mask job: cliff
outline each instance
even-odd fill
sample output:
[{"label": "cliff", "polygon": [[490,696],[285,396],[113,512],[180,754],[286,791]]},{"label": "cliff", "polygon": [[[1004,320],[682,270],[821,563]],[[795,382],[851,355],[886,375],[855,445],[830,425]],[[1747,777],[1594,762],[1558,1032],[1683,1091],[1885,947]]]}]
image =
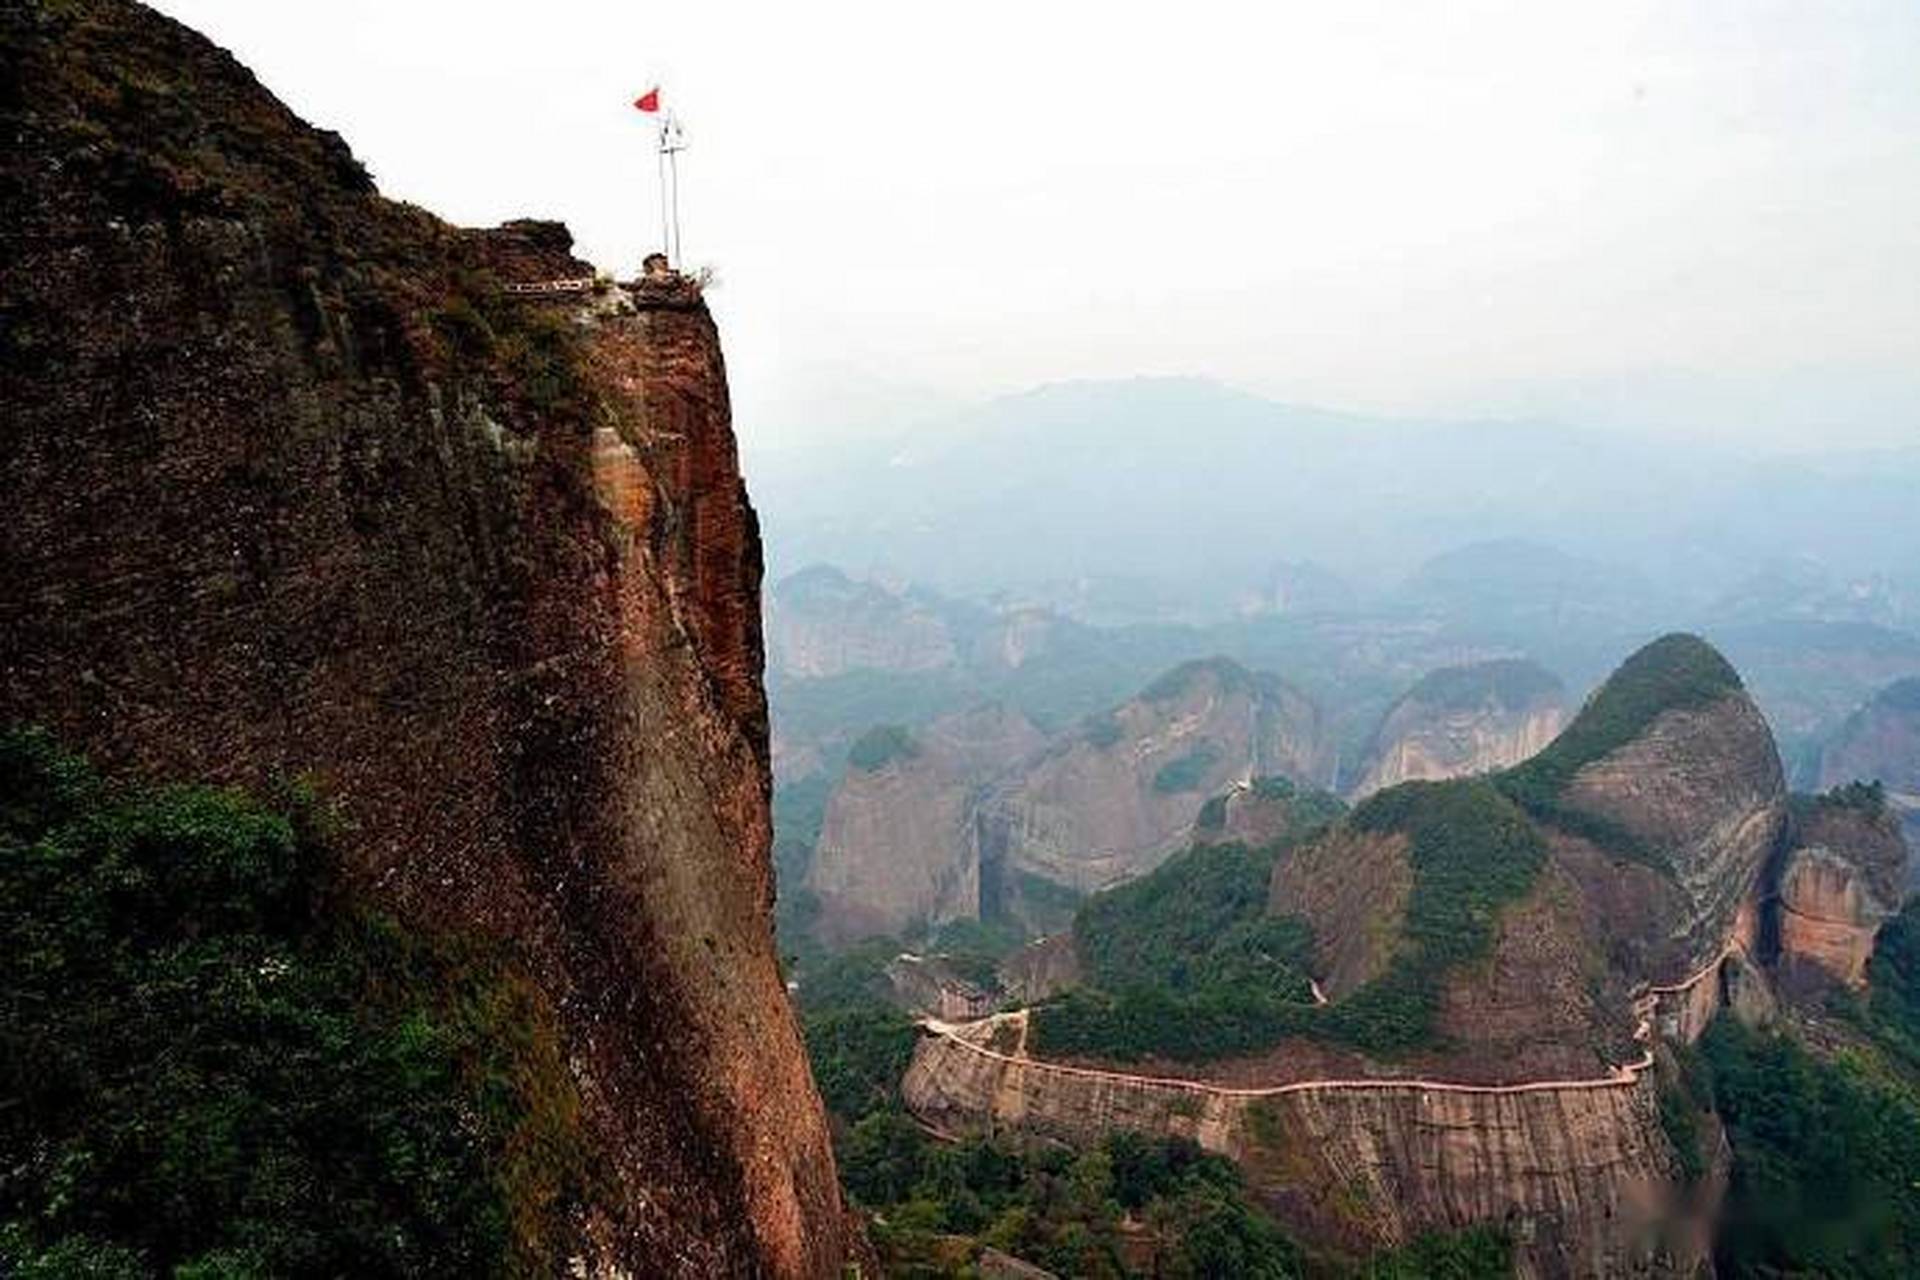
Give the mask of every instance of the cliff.
[{"label": "cliff", "polygon": [[735,457],[720,347],[708,311],[690,289],[609,289],[577,303],[519,303],[501,282],[587,274],[552,225],[470,233],[381,198],[339,138],[306,127],[224,52],[166,18],[114,0],[6,9],[6,259],[0,267],[9,427],[0,590],[0,719],[41,721],[124,776],[264,784],[306,778],[341,819],[342,889],[418,929],[490,937],[511,948],[555,1013],[596,1178],[574,1215],[573,1263],[588,1274],[836,1274],[857,1241],[842,1212],[823,1117],[779,977],[771,941],[767,745],[758,620],[760,548]]},{"label": "cliff", "polygon": [[807,885],[819,898],[818,930],[826,941],[836,944],[876,935],[898,935],[912,927],[980,916],[980,869],[971,846],[974,794],[984,780],[1042,745],[1041,733],[1015,711],[991,705],[944,718],[906,738],[888,758],[862,763],[859,750],[829,799],[820,836],[807,876]]},{"label": "cliff", "polygon": [[1650,949],[1643,975],[1658,983],[1692,972],[1720,952],[1755,899],[1762,873],[1784,832],[1787,810],[1783,768],[1768,724],[1725,659],[1696,637],[1675,634],[1657,640],[1628,657],[1551,746],[1507,776],[1507,789],[1561,830],[1594,840],[1613,856],[1637,860],[1657,870],[1677,894],[1661,893],[1671,901],[1655,920],[1634,919]]},{"label": "cliff", "polygon": [[1410,780],[1437,780],[1492,772],[1516,764],[1544,748],[1564,726],[1565,692],[1558,679],[1536,664],[1522,660],[1496,660],[1430,672],[1390,707],[1374,734],[1352,794],[1359,797]]},{"label": "cliff", "polygon": [[1316,1081],[1266,1088],[1227,1088],[1186,1080],[1118,1074],[1026,1058],[1019,1015],[954,1029],[935,1025],[923,1033],[901,1091],[915,1113],[938,1128],[959,1133],[993,1124],[1083,1145],[1117,1129],[1188,1138],[1239,1163],[1253,1189],[1282,1219],[1325,1247],[1359,1251],[1406,1242],[1421,1233],[1495,1221],[1513,1233],[1524,1275],[1690,1274],[1699,1249],[1680,1232],[1663,1240],[1676,1165],[1660,1127],[1652,1074],[1641,1068],[1513,1089],[1418,1081]]},{"label": "cliff", "polygon": [[1002,883],[1021,873],[1080,891],[1091,891],[1150,870],[1186,843],[1203,800],[1234,782],[1268,774],[1310,783],[1324,779],[1331,762],[1319,711],[1302,694],[1271,676],[1255,675],[1222,658],[1179,666],[1131,700],[1055,740],[1046,751],[995,783],[982,802],[976,830],[981,865]]},{"label": "cliff", "polygon": [[1880,925],[1897,911],[1904,895],[1909,852],[1896,817],[1879,792],[1855,785],[1817,798],[1798,798],[1790,844],[1778,881],[1778,943],[1782,976],[1797,988],[1816,976],[1854,988],[1865,986],[1866,970]]}]

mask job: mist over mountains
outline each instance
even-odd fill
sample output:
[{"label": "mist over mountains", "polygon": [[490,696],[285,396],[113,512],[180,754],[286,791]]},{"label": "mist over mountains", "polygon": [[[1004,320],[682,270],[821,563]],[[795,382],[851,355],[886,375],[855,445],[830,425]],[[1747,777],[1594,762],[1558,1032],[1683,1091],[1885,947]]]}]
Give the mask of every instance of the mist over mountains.
[{"label": "mist over mountains", "polygon": [[1059,605],[1088,620],[1215,619],[1245,608],[1280,562],[1313,566],[1368,598],[1398,587],[1436,556],[1487,541],[1524,540],[1554,553],[1525,570],[1550,590],[1629,595],[1657,626],[1728,600],[1787,594],[1771,604],[1793,613],[1810,593],[1833,597],[1821,614],[1884,623],[1915,617],[1920,540],[1920,449],[1756,457],[1710,441],[1635,436],[1534,421],[1398,421],[1277,403],[1206,380],[1158,378],[1057,384],[990,402],[906,434],[756,460],[753,476],[776,576],[821,560],[967,594],[1029,599]]}]

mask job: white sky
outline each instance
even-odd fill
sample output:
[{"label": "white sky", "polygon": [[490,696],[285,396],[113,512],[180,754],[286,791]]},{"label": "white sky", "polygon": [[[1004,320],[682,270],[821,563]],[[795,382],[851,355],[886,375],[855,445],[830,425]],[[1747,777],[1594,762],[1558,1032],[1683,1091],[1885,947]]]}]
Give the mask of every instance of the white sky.
[{"label": "white sky", "polygon": [[1920,4],[1910,0],[1639,0],[1249,3],[727,3],[162,0],[159,6],[228,46],[300,114],[343,133],[387,193],[469,224],[533,215],[567,220],[587,258],[624,272],[658,236],[651,133],[629,100],[657,76],[688,127],[682,208],[689,261],[712,264],[742,432],[754,448],[812,443],[875,418],[1064,378],[1197,373],[1300,402],[1411,413],[1548,413],[1580,421],[1737,434],[1752,443],[1920,444]]}]

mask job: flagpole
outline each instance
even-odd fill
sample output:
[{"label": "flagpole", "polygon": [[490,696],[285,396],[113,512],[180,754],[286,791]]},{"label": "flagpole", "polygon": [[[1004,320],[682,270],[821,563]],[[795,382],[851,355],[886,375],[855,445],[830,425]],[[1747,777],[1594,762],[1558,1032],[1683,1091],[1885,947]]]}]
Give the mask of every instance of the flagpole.
[{"label": "flagpole", "polygon": [[671,180],[671,214],[672,236],[671,264],[677,269],[683,265],[680,223],[678,207],[678,187],[677,156],[679,148],[677,144],[667,154],[667,158]]},{"label": "flagpole", "polygon": [[660,228],[662,252],[667,254],[671,265],[673,255],[670,235],[669,204],[667,181],[668,148],[667,143],[667,124],[664,115],[660,122],[657,140],[657,166],[661,205],[660,214]]}]

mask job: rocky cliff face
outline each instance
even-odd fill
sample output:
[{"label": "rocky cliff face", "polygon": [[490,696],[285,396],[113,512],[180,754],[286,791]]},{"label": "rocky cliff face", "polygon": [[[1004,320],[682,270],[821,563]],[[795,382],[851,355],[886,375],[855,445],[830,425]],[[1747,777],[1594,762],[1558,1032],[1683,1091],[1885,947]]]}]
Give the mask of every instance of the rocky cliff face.
[{"label": "rocky cliff face", "polygon": [[781,672],[800,678],[832,677],[856,670],[911,672],[936,670],[954,665],[959,657],[949,627],[936,609],[869,583],[855,581],[832,567],[818,566],[782,579],[768,598],[769,661]]},{"label": "rocky cliff face", "polygon": [[1557,736],[1565,720],[1565,691],[1558,679],[1536,664],[1522,660],[1496,660],[1431,672],[1390,707],[1373,737],[1353,794],[1359,797],[1408,780],[1439,780],[1497,771],[1532,756]]},{"label": "rocky cliff face", "polygon": [[1254,1191],[1288,1223],[1325,1246],[1361,1250],[1404,1242],[1426,1232],[1499,1221],[1514,1235],[1525,1275],[1691,1274],[1699,1248],[1681,1236],[1662,1240],[1675,1165],[1661,1130],[1651,1074],[1510,1091],[1385,1082],[1358,1088],[1335,1082],[1268,1089],[1224,1089],[1169,1079],[1124,1077],[1026,1058],[1017,1019],[977,1025],[956,1035],[923,1035],[902,1089],[907,1104],[930,1124],[959,1133],[993,1123],[1085,1146],[1116,1129],[1189,1138],[1240,1163]]},{"label": "rocky cliff face", "polygon": [[1671,954],[1646,976],[1655,981],[1672,980],[1707,963],[1728,941],[1742,912],[1755,898],[1761,874],[1780,839],[1786,821],[1786,792],[1780,759],[1767,723],[1724,659],[1696,638],[1671,635],[1631,656],[1542,760],[1572,768],[1559,798],[1566,808],[1636,847],[1640,855],[1668,871],[1684,896],[1683,908],[1667,922]]},{"label": "rocky cliff face", "polygon": [[1319,712],[1304,696],[1273,677],[1255,675],[1221,658],[1180,666],[1134,699],[1055,741],[1046,752],[994,786],[982,805],[977,828],[980,859],[990,874],[1024,873],[1086,892],[1150,870],[1186,843],[1202,802],[1231,782],[1270,774],[1313,784],[1324,780],[1331,762]]},{"label": "rocky cliff face", "polygon": [[1040,747],[1043,736],[1019,713],[992,705],[945,718],[912,735],[902,748],[872,768],[852,763],[830,798],[806,884],[820,901],[819,932],[833,945],[874,935],[899,935],[911,927],[980,916],[980,868],[971,844],[975,793],[984,780]]},{"label": "rocky cliff face", "polygon": [[4,345],[9,423],[0,619],[0,718],[42,721],[120,772],[251,784],[306,777],[343,818],[346,889],[415,927],[480,934],[511,944],[556,1012],[598,1178],[577,1214],[576,1263],[591,1274],[836,1274],[851,1248],[824,1126],[770,943],[767,749],[758,612],[760,546],[737,466],[718,342],[705,308],[689,290],[614,290],[548,311],[504,295],[500,281],[586,274],[552,226],[469,233],[380,198],[340,140],[300,123],[232,59],[172,21],[115,0],[6,9]]},{"label": "rocky cliff face", "polygon": [[1778,890],[1778,940],[1783,977],[1796,986],[1815,974],[1850,987],[1864,986],[1877,930],[1898,908],[1904,894],[1909,853],[1895,814],[1872,792],[1841,790],[1819,798],[1799,801],[1792,831],[1792,848],[1781,869]]}]

